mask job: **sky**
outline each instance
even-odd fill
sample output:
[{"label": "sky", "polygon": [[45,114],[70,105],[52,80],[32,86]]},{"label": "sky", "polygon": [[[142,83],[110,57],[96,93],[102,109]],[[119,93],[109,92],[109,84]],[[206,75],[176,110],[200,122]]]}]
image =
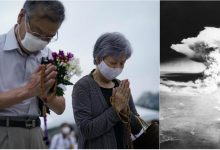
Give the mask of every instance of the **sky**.
[{"label": "sky", "polygon": [[[71,52],[80,59],[80,64],[83,72],[81,77],[74,77],[70,80],[74,83],[85,75],[89,74],[91,70],[95,68],[92,55],[94,44],[100,35],[106,32],[119,32],[125,35],[132,45],[133,51],[131,58],[127,60],[124,70],[118,78],[121,79],[129,79],[131,92],[135,102],[140,97],[142,93],[146,91],[157,92],[159,91],[159,57],[159,42],[160,30],[159,26],[160,22],[159,17],[159,1],[102,1],[63,1],[66,11],[66,18],[59,30],[59,38],[57,42],[51,43],[48,45],[52,51],[57,51],[61,49],[67,52]],[[17,16],[25,1],[0,1],[0,8],[1,12],[0,15],[1,21],[0,30],[0,34],[6,33],[17,23]],[[72,109],[72,102],[71,95],[73,86],[68,86],[65,94],[66,102],[66,109],[63,115],[59,116],[52,114],[50,115],[48,120],[49,122],[55,119],[67,120],[73,116]]]}]

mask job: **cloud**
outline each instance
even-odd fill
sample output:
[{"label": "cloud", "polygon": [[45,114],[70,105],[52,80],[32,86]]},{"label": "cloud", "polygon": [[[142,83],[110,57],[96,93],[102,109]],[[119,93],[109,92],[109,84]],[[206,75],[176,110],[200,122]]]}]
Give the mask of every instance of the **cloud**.
[{"label": "cloud", "polygon": [[[184,38],[181,42],[181,44],[172,44],[171,47],[174,50],[185,55],[190,58],[197,58],[202,60],[200,61],[205,61],[203,57],[206,57],[210,51],[211,51],[216,48],[219,50],[220,44],[220,28],[210,27],[205,27],[205,29],[200,32],[197,37],[192,37],[185,39]],[[211,49],[212,48],[214,49]]]},{"label": "cloud", "polygon": [[161,78],[160,87],[160,92],[166,92],[175,94],[184,93],[186,95],[192,95],[209,94],[214,92],[219,89],[217,84],[212,84],[204,86],[203,84],[197,82],[201,82],[199,80],[195,81],[181,82],[169,80],[162,80]]},{"label": "cloud", "polygon": [[[171,82],[172,81],[167,81],[163,84],[162,89],[167,90],[167,88],[172,87],[172,88],[172,92],[175,86],[177,89],[181,89],[181,91],[185,90],[191,93],[191,92],[202,93],[210,93],[218,89],[218,85],[220,82],[220,32],[220,28],[210,27],[205,27],[205,29],[199,33],[197,37],[191,37],[186,39],[182,39],[181,44],[172,44],[171,47],[174,50],[185,55],[191,59],[197,61],[202,62],[205,66],[206,67],[204,71],[203,72],[203,77],[199,78],[195,81],[184,83],[184,87],[179,87],[180,83],[176,82],[172,83],[173,85],[171,86]],[[164,86],[166,86],[166,87],[165,89]]]}]

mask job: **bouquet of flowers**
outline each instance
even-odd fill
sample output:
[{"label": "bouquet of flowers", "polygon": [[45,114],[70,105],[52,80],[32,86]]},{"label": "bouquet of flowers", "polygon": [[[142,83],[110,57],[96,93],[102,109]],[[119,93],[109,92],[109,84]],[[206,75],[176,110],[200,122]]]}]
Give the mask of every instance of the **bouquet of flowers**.
[{"label": "bouquet of flowers", "polygon": [[74,84],[70,82],[71,77],[74,75],[80,76],[82,71],[81,70],[79,63],[79,59],[74,57],[75,56],[71,53],[67,53],[65,56],[65,53],[62,51],[60,49],[58,53],[54,52],[52,54],[53,60],[50,60],[52,64],[56,66],[57,68],[57,72],[58,72],[57,76],[57,80],[56,94],[58,96],[63,96],[64,94],[65,89],[66,91],[65,85],[72,85]]},{"label": "bouquet of flowers", "polygon": [[[79,59],[74,57],[75,56],[71,53],[68,53],[66,54],[62,51],[60,49],[58,53],[54,52],[52,54],[52,59],[50,60],[47,58],[42,58],[42,64],[46,64],[50,63],[56,66],[57,68],[57,72],[58,72],[55,85],[54,86],[51,90],[51,92],[57,96],[63,96],[64,94],[65,88],[66,90],[65,85],[72,85],[74,84],[70,82],[71,77],[74,75],[75,75],[79,76],[81,73],[82,72],[79,64]],[[45,133],[44,140],[47,146],[48,145],[49,145],[48,131],[47,128],[47,113],[49,113],[49,108],[44,104],[42,104],[42,109],[41,107],[42,113],[42,115],[44,119]],[[45,85],[44,87],[45,70],[45,66],[43,70],[41,70],[41,85],[42,95],[44,95],[44,91]]]}]

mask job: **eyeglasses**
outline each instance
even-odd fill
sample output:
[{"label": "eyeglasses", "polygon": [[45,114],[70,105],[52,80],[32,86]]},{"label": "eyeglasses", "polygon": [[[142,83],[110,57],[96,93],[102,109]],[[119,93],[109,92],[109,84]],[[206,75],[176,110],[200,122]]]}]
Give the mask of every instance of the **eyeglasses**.
[{"label": "eyeglasses", "polygon": [[42,36],[42,35],[38,33],[33,31],[30,26],[30,20],[28,15],[25,16],[27,16],[26,19],[27,25],[32,35],[33,35],[43,40],[51,42],[54,42],[58,40],[58,33],[57,31],[55,35],[50,37],[46,36]]}]

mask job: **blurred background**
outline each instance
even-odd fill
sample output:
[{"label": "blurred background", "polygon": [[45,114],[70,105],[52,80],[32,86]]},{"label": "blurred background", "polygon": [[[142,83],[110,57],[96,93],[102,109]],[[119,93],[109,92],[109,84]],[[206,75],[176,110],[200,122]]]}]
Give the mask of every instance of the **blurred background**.
[{"label": "blurred background", "polygon": [[[159,120],[159,38],[160,34],[159,29],[159,1],[155,0],[151,1],[121,1],[62,1],[66,9],[66,18],[58,32],[59,32],[59,38],[57,42],[48,44],[52,51],[58,51],[59,49],[72,52],[76,57],[80,58],[80,62],[83,73],[82,73],[81,77],[74,77],[70,80],[74,83],[83,76],[89,74],[91,70],[95,68],[92,56],[93,47],[98,37],[105,32],[121,32],[130,42],[133,48],[133,53],[130,59],[126,62],[124,70],[118,78],[121,79],[129,79],[132,95],[135,102],[138,113],[147,121],[154,120]],[[56,115],[52,112],[48,117],[48,125],[50,138],[59,131],[60,123],[67,122],[71,124],[77,134],[72,108],[72,100],[71,95],[73,86],[68,86],[65,93],[66,103],[66,111],[60,116]],[[18,14],[23,5],[24,1],[23,0],[11,1],[3,1],[0,2],[0,9],[2,13],[0,13],[1,22],[0,29],[0,34],[7,33],[16,23]],[[42,128],[44,128],[43,123],[42,124]]]}]

